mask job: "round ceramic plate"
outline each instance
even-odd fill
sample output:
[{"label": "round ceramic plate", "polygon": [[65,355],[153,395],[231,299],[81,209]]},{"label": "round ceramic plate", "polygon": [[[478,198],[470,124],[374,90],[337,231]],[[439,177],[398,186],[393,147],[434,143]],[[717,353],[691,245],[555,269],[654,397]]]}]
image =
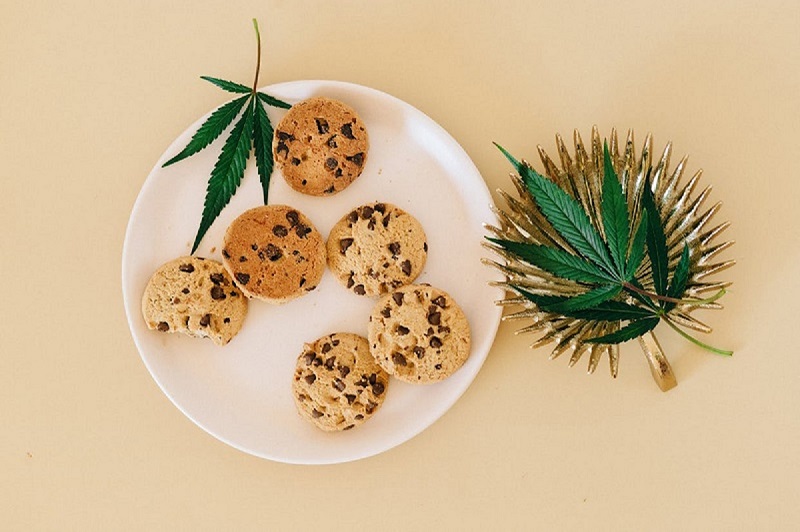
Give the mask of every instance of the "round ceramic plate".
[{"label": "round ceramic plate", "polygon": [[[149,277],[162,263],[189,253],[202,212],[207,179],[226,137],[225,133],[203,152],[164,169],[160,165],[182,149],[205,118],[195,123],[174,141],[155,166],[141,190],[130,217],[123,250],[122,275],[124,302],[131,332],[145,365],[163,391],[186,416],[212,435],[238,449],[263,458],[290,463],[318,464],[350,461],[380,453],[412,438],[441,417],[469,387],[489,352],[499,324],[501,310],[492,303],[503,294],[488,285],[493,272],[481,263],[484,222],[494,222],[490,194],[474,164],[454,139],[424,113],[387,94],[358,85],[328,81],[297,81],[265,87],[263,91],[292,104],[313,96],[326,96],[346,102],[359,113],[370,133],[370,152],[362,174],[348,189],[325,199],[293,192],[276,169],[271,181],[270,204],[289,204],[305,213],[325,237],[338,219],[358,205],[375,201],[391,202],[414,215],[426,230],[429,247],[427,263],[416,283],[429,283],[450,293],[466,312],[472,335],[472,353],[463,367],[447,380],[433,385],[414,386],[392,379],[382,407],[366,424],[341,433],[324,433],[299,417],[290,391],[295,362],[305,343],[332,332],[346,331],[366,336],[368,316],[376,299],[357,296],[339,284],[328,270],[316,290],[285,305],[273,306],[253,299],[241,332],[226,346],[220,348],[208,340],[148,330],[141,314],[141,297]],[[196,256],[219,260],[223,231],[238,214],[264,202],[254,161],[250,160],[239,190],[203,239]],[[274,126],[286,111],[271,107],[267,111]]]}]

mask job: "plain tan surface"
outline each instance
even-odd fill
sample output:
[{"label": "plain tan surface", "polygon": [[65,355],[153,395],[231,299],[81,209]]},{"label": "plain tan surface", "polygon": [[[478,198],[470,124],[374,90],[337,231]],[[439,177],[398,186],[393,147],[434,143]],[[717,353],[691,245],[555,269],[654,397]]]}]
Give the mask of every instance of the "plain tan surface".
[{"label": "plain tan surface", "polygon": [[[432,530],[791,530],[800,527],[800,390],[796,335],[800,284],[797,277],[800,86],[800,5],[796,1],[570,2],[323,2],[303,0],[242,3],[164,2],[5,2],[0,12],[0,173],[0,275],[3,279],[0,345],[0,530]],[[298,79],[340,79],[384,90],[423,110],[447,129],[470,154],[492,189],[508,187],[507,168],[491,140],[533,160],[537,143],[553,153],[555,131],[569,138],[576,127],[586,139],[592,126],[653,133],[657,152],[671,138],[677,155],[690,153],[689,172],[704,168],[703,183],[713,183],[712,201],[725,201],[718,219],[734,222],[726,235],[738,242],[725,256],[740,263],[719,277],[736,282],[721,311],[701,315],[715,329],[708,341],[737,351],[731,359],[702,352],[660,326],[658,334],[678,376],[679,386],[665,395],[658,391],[636,346],[623,348],[619,379],[610,379],[605,359],[595,375],[547,359],[548,349],[528,350],[533,337],[519,337],[504,323],[482,372],[454,409],[420,436],[382,455],[350,464],[320,467],[288,466],[251,457],[213,439],[186,419],[157,387],[140,360],[129,334],[121,302],[120,261],[125,226],[136,195],[157,157],[183,129],[227,97],[197,77],[206,74],[250,83],[255,58],[251,17],[260,19],[264,44],[261,84]]]}]

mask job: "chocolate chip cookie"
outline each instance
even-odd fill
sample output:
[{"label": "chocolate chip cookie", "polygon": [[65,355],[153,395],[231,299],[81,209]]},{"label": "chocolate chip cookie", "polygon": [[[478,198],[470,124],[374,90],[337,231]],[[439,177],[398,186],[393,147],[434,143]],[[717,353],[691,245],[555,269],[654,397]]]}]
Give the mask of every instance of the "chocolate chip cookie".
[{"label": "chocolate chip cookie", "polygon": [[394,205],[379,202],[361,206],[351,211],[335,224],[328,237],[327,246],[328,264],[338,281],[358,295],[376,296],[413,282],[422,271],[427,257],[426,235],[420,223],[412,216]]},{"label": "chocolate chip cookie", "polygon": [[298,192],[316,196],[321,196],[334,194],[346,188],[361,174],[366,162],[369,144],[367,131],[362,121],[353,109],[339,101],[322,97],[316,97],[295,104],[278,124],[273,141],[274,160],[289,185]]},{"label": "chocolate chip cookie", "polygon": [[433,383],[447,378],[462,366],[470,355],[470,331],[468,322],[463,312],[450,295],[439,289],[426,285],[408,285],[383,296],[374,307],[369,319],[368,334],[371,351],[378,363],[390,374],[401,380],[411,383]]},{"label": "chocolate chip cookie", "polygon": [[149,280],[142,297],[142,313],[149,329],[170,333],[179,332],[190,336],[211,338],[216,345],[225,345],[239,332],[247,312],[247,300],[220,263],[196,257],[187,256],[170,261],[159,267]]},{"label": "chocolate chip cookie", "polygon": [[228,228],[224,237],[222,253],[224,265],[246,296],[277,304],[287,302],[316,288],[323,274],[325,266],[325,246],[322,237],[308,218],[296,209],[283,205],[269,205],[248,210],[235,219]]},{"label": "chocolate chip cookie", "polygon": [[292,388],[297,409],[301,416],[325,431],[347,430],[363,423],[373,415],[383,402],[389,383],[389,375],[377,364],[370,353],[369,344],[365,338],[352,333],[333,333],[305,346],[297,361]]}]

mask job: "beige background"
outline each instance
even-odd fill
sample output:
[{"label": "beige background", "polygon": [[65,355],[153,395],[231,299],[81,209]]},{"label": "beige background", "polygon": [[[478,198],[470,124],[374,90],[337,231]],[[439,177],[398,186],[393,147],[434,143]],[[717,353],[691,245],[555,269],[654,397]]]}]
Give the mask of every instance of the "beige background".
[{"label": "beige background", "polygon": [[[0,530],[248,530],[252,529],[503,530],[790,530],[799,528],[800,355],[795,340],[800,288],[797,275],[800,88],[800,5],[797,1],[566,2],[320,2],[308,0],[240,3],[156,2],[4,2],[0,11],[0,236],[2,292],[0,347]],[[124,231],[135,197],[157,157],[183,129],[227,97],[198,79],[203,73],[250,83],[255,53],[250,17],[259,17],[265,42],[261,84],[298,79],[339,79],[382,89],[418,107],[444,126],[469,152],[492,189],[508,187],[507,166],[491,145],[493,139],[534,160],[537,143],[553,152],[555,131],[569,137],[575,127],[587,138],[592,125],[654,134],[657,151],[671,138],[677,155],[691,154],[689,172],[702,167],[715,199],[726,203],[719,217],[734,222],[726,235],[738,242],[725,256],[740,262],[722,276],[736,282],[723,310],[702,315],[715,329],[710,342],[737,350],[730,359],[700,351],[662,327],[658,332],[681,383],[671,393],[658,392],[635,345],[624,347],[619,379],[610,379],[604,359],[596,375],[547,359],[548,349],[528,350],[532,337],[517,337],[505,323],[480,375],[455,407],[427,431],[396,449],[356,463],[321,467],[288,466],[251,457],[213,439],[183,416],[160,391],[141,362],[128,331],[121,300],[120,261]]]}]

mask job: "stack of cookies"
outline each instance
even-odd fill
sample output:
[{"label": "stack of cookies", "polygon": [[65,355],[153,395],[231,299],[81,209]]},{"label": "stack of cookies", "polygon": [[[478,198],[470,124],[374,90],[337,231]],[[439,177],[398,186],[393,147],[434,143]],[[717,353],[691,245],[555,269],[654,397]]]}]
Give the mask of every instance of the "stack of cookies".
[{"label": "stack of cookies", "polygon": [[[261,206],[244,212],[227,227],[222,246],[223,263],[191,257],[180,258],[163,265],[152,276],[143,296],[143,314],[150,329],[210,338],[219,345],[227,344],[243,325],[249,298],[282,305],[317,288],[327,264],[340,284],[356,296],[378,298],[368,321],[368,338],[339,331],[305,344],[297,359],[292,391],[300,415],[325,431],[348,430],[367,421],[380,407],[387,393],[391,376],[408,383],[427,384],[444,380],[461,367],[470,354],[470,331],[465,315],[450,295],[432,286],[413,284],[427,261],[428,245],[423,227],[412,215],[389,203],[377,202],[359,206],[344,214],[329,232],[327,244],[307,215],[287,205]],[[317,97],[295,104],[277,126],[273,142],[274,161],[289,185],[298,192],[319,196],[333,195],[347,188],[363,171],[369,147],[367,130],[355,111],[337,100]]]}]

